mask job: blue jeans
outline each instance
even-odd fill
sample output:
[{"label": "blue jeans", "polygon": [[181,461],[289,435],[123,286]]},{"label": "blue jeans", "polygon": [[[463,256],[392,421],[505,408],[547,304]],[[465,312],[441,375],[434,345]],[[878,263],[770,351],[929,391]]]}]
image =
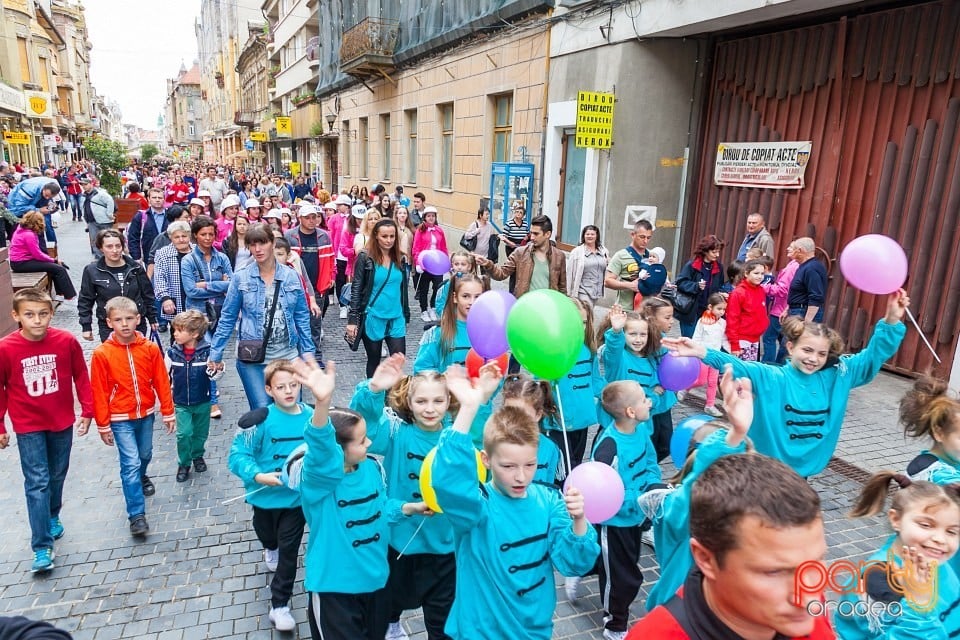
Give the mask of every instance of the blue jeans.
[{"label": "blue jeans", "polygon": [[122,488],[129,518],[145,514],[145,501],[142,487],[141,478],[147,475],[147,467],[152,458],[152,441],[155,417],[151,415],[140,419],[112,422],[111,427],[119,457]]},{"label": "blue jeans", "polygon": [[45,238],[48,243],[52,242],[56,243],[57,240],[55,231],[52,224],[52,213],[44,213],[45,229]]},{"label": "blue jeans", "polygon": [[50,519],[59,517],[62,504],[62,492],[69,465],[73,434],[72,425],[61,431],[41,431],[17,435],[21,467],[24,477],[24,486],[29,522],[31,530],[31,546],[33,551],[53,547],[53,539],[50,533]]},{"label": "blue jeans", "polygon": [[768,327],[762,337],[763,353],[763,357],[762,361],[766,363],[784,363],[778,352],[780,348],[779,344],[781,324],[778,316],[770,314]]},{"label": "blue jeans", "polygon": [[237,360],[236,365],[238,375],[240,379],[251,410],[262,407],[266,407],[271,403],[271,399],[267,394],[265,388],[264,374],[265,364],[261,364],[245,363]]}]

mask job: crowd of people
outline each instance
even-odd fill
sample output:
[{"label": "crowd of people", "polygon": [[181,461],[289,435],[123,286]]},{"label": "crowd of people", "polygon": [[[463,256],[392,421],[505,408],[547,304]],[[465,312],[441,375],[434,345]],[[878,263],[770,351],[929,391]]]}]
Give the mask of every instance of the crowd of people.
[{"label": "crowd of people", "polygon": [[[240,419],[227,464],[242,484],[271,583],[268,617],[279,631],[297,625],[290,605],[301,555],[313,638],[403,639],[402,611],[422,608],[428,638],[551,638],[556,600],[553,571],[563,574],[568,600],[577,601],[583,576],[599,575],[605,638],[834,638],[834,627],[846,638],[946,637],[960,633],[959,585],[953,561],[960,542],[960,447],[955,436],[960,405],[937,380],[922,379],[900,404],[907,435],[933,441],[901,474],[879,474],[866,485],[853,516],[881,513],[891,481],[899,486],[888,513],[893,534],[875,557],[898,571],[861,577],[867,587],[843,595],[852,608],[897,601],[902,607],[859,617],[823,616],[823,587],[794,591],[808,563],[822,560],[826,542],[819,498],[806,479],[824,470],[837,445],[850,390],[870,382],[901,344],[909,297],[895,291],[864,350],[846,355],[838,334],[819,322],[825,306],[826,274],[810,238],[794,238],[786,252],[791,261],[775,274],[773,240],[760,214],[751,214],[735,260],[723,268],[724,241],[712,234],[701,239],[671,282],[650,221],[637,221],[628,246],[609,255],[596,226],[588,225],[570,255],[557,246],[548,216],[527,218],[520,202],[502,231],[482,207],[456,250],[450,252],[438,210],[419,192],[408,203],[401,190],[317,194],[300,181],[246,179],[211,166],[192,192],[187,172],[153,176],[142,207],[123,233],[111,227],[91,231],[93,260],[84,270],[77,300],[82,338],[92,340],[95,313],[100,342],[88,366],[73,334],[50,327],[55,302],[42,290],[24,289],[14,295],[14,315],[21,329],[0,341],[0,415],[9,414],[20,450],[36,574],[54,569],[54,546],[65,530],[60,514],[73,434],[84,436],[93,422],[104,445],[116,447],[130,533],[139,540],[149,534],[148,499],[157,490],[149,475],[156,410],[177,443],[176,482],[207,471],[205,454],[211,419],[220,417],[217,383],[232,358],[251,410]],[[580,313],[584,338],[575,366],[556,385],[519,372],[519,363],[490,361],[469,373],[469,311],[495,281],[509,280],[515,297],[550,288],[569,297]],[[660,362],[672,354],[701,360],[706,412],[717,418],[695,429],[677,455],[672,410],[683,396],[660,381]],[[355,389],[349,409],[330,406],[338,368],[323,360],[324,318],[330,306],[338,306],[348,345],[366,353],[365,379],[338,381]],[[595,523],[586,521],[587,496],[565,478],[586,460],[611,466],[624,484],[624,497],[615,515]],[[629,630],[630,608],[645,580],[639,562],[643,543],[653,547],[661,571],[646,603],[649,613]],[[14,231],[40,246],[45,188]],[[407,350],[413,295],[427,329],[414,354]],[[431,273],[423,266],[423,251],[449,255],[450,274]],[[610,290],[617,300],[597,327],[593,308]],[[92,196],[80,199],[81,219],[94,220]],[[125,185],[135,195],[141,175],[132,170]],[[661,463],[669,459],[679,473],[664,479]],[[93,177],[81,175],[84,193],[97,191]],[[236,354],[225,354],[236,333]]]}]

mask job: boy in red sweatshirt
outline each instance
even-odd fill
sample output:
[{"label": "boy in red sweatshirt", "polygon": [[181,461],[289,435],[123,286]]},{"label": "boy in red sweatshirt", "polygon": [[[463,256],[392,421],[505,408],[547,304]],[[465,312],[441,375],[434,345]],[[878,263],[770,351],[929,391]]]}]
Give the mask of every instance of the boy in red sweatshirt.
[{"label": "boy in red sweatshirt", "polygon": [[168,374],[160,348],[137,331],[141,319],[135,301],[117,296],[106,304],[107,324],[113,331],[109,338],[94,351],[91,363],[91,372],[94,401],[94,416],[102,441],[109,446],[116,444],[119,456],[122,487],[132,535],[136,537],[144,536],[150,530],[145,515],[145,497],[155,494],[155,487],[146,473],[151,458],[155,403],[159,396],[162,419],[168,434],[173,434],[176,426],[175,411]]},{"label": "boy in red sweatshirt", "polygon": [[761,286],[765,273],[764,264],[758,260],[752,260],[745,263],[742,280],[730,294],[727,304],[726,319],[726,333],[731,349],[731,353],[745,361],[757,361],[759,357],[759,343],[769,324],[769,319],[766,304],[766,295]]},{"label": "boy in red sweatshirt", "polygon": [[[13,317],[22,328],[0,340],[0,449],[6,448],[11,440],[3,421],[8,411],[17,440],[24,485],[34,558],[32,572],[45,572],[54,568],[53,542],[64,535],[64,528],[59,518],[62,504],[62,494],[72,447],[72,426],[80,437],[86,434],[93,416],[93,403],[89,378],[82,350],[76,338],[69,332],[49,327],[55,311],[50,296],[42,290],[30,288],[18,291],[13,297]],[[77,419],[74,412],[74,387],[81,405],[81,417]]]}]

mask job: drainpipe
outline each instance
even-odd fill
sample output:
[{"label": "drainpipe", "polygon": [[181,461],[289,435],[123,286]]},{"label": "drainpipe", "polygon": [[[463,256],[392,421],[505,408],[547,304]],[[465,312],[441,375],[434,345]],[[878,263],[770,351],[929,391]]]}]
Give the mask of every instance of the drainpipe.
[{"label": "drainpipe", "polygon": [[543,93],[543,112],[541,130],[539,181],[541,195],[539,205],[541,214],[543,211],[543,200],[544,194],[543,190],[545,171],[545,163],[546,141],[548,130],[548,110],[550,67],[551,58],[550,53],[552,23],[551,19],[553,12],[552,6],[548,11],[546,23],[547,27],[545,35],[546,39],[545,48],[546,52],[545,59],[545,73]]}]

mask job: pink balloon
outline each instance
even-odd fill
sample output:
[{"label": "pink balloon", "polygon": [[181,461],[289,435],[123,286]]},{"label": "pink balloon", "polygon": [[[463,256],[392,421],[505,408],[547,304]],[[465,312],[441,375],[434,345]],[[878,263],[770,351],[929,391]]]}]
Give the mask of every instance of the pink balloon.
[{"label": "pink balloon", "polygon": [[700,362],[698,358],[676,355],[672,352],[666,354],[661,360],[658,366],[658,375],[660,384],[666,389],[672,391],[679,391],[687,389],[694,385],[700,374]]},{"label": "pink balloon", "polygon": [[592,524],[599,524],[611,518],[619,511],[623,504],[625,493],[624,485],[617,471],[608,465],[600,462],[590,461],[580,464],[571,471],[565,482],[565,488],[576,487],[584,497],[584,509],[586,520]]},{"label": "pink balloon", "polygon": [[908,274],[908,260],[903,248],[893,239],[887,236],[878,234],[869,234],[855,238],[843,250],[838,261],[841,271],[848,282],[861,291],[878,295],[885,295],[897,291],[904,283]]}]

